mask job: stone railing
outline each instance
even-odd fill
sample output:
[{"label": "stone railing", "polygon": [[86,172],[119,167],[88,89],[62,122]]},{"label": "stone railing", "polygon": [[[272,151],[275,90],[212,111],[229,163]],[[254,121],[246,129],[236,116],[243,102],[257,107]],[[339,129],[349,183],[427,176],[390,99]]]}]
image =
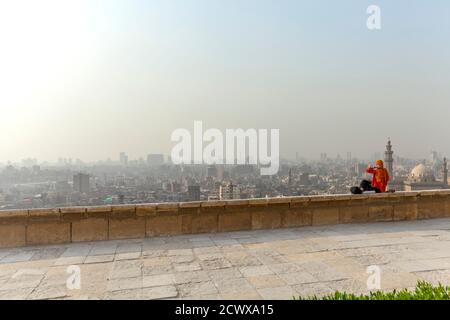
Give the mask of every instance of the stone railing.
[{"label": "stone railing", "polygon": [[450,190],[439,190],[435,191],[403,192],[388,194],[317,196],[220,201],[105,206],[0,211],[0,247],[15,247],[36,245],[117,239],[140,238],[146,237],[246,230],[285,228],[318,225],[387,221],[395,221],[450,217]]}]

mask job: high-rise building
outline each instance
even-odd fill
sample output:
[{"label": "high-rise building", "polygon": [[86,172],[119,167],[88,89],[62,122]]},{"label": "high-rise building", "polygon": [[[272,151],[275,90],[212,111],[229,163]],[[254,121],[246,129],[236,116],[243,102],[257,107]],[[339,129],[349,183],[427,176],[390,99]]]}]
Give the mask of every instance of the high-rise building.
[{"label": "high-rise building", "polygon": [[120,163],[123,165],[127,165],[128,163],[128,157],[125,152],[121,152],[119,155]]},{"label": "high-rise building", "polygon": [[352,156],[351,152],[347,152],[346,165],[347,175],[348,177],[352,176],[352,167],[351,169],[352,161]]},{"label": "high-rise building", "polygon": [[447,160],[445,157],[443,160],[443,182],[445,186],[448,186],[448,171]]},{"label": "high-rise building", "polygon": [[219,189],[219,199],[222,200],[227,200],[240,199],[240,190],[235,184],[234,186],[231,182],[226,185],[221,185]]},{"label": "high-rise building", "polygon": [[220,165],[217,170],[217,178],[218,180],[222,180],[228,178],[228,173],[225,169],[223,165]]},{"label": "high-rise building", "polygon": [[188,195],[189,201],[200,201],[200,186],[196,185],[191,185],[189,186],[188,187]]},{"label": "high-rise building", "polygon": [[355,175],[358,177],[363,177],[366,171],[367,165],[368,164],[362,163],[357,162],[356,164],[355,162]]},{"label": "high-rise building", "polygon": [[431,151],[430,156],[430,158],[432,163],[436,163],[439,159],[438,152],[436,151]]},{"label": "high-rise building", "polygon": [[90,177],[88,174],[78,173],[73,176],[73,187],[74,191],[82,193],[89,193],[90,187]]},{"label": "high-rise building", "polygon": [[170,185],[170,192],[175,193],[180,192],[181,190],[181,184],[177,182],[171,182]]},{"label": "high-rise building", "polygon": [[147,164],[150,165],[160,165],[164,164],[164,155],[162,154],[149,154],[147,157]]},{"label": "high-rise building", "polygon": [[207,169],[207,175],[208,177],[212,177],[217,178],[218,172],[217,167],[215,166],[208,166]]},{"label": "high-rise building", "polygon": [[305,173],[301,173],[300,178],[300,182],[299,180],[300,185],[309,185],[310,183],[309,177],[309,173],[303,172]]}]

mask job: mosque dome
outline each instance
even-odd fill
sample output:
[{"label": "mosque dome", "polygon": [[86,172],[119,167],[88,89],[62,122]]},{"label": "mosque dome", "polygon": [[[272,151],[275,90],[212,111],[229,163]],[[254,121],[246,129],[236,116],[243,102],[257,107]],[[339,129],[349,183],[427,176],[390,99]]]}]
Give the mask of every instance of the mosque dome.
[{"label": "mosque dome", "polygon": [[433,171],[425,166],[424,164],[419,164],[413,168],[409,176],[409,180],[411,181],[418,182],[432,182],[436,181]]}]

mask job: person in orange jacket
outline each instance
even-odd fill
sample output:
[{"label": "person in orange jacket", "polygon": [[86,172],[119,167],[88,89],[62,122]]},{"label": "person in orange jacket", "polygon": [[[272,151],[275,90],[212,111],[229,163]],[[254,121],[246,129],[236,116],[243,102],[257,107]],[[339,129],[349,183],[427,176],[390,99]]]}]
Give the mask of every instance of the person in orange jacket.
[{"label": "person in orange jacket", "polygon": [[366,170],[367,173],[373,174],[372,185],[372,187],[380,190],[380,192],[386,192],[387,186],[390,179],[390,177],[387,169],[385,167],[384,169],[384,164],[382,160],[378,160],[375,162],[376,166],[374,169],[370,164]]}]

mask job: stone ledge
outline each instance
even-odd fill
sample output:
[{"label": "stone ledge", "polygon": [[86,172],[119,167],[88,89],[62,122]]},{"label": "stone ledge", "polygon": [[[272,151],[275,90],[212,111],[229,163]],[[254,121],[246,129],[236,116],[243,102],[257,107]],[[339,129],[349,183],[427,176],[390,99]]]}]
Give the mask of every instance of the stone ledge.
[{"label": "stone ledge", "polygon": [[38,222],[59,221],[61,220],[61,213],[59,208],[52,208],[48,209],[30,209],[28,213],[28,221],[31,222]]},{"label": "stone ledge", "polygon": [[0,248],[41,244],[55,244],[73,242],[147,237],[210,232],[221,232],[243,230],[284,228],[317,225],[425,219],[450,217],[450,190],[426,190],[426,191],[360,195],[337,195],[286,197],[234,200],[126,205],[115,205],[0,211]]},{"label": "stone ledge", "polygon": [[183,202],[179,204],[179,208],[181,209],[186,208],[192,209],[193,208],[200,208],[202,203],[201,201],[197,201],[195,202]]},{"label": "stone ledge", "polygon": [[154,216],[156,215],[157,205],[155,204],[138,204],[140,205],[136,205],[136,215],[140,217]]},{"label": "stone ledge", "polygon": [[0,225],[2,224],[21,223],[26,224],[28,220],[29,212],[28,210],[12,210],[10,211],[0,211]]}]

